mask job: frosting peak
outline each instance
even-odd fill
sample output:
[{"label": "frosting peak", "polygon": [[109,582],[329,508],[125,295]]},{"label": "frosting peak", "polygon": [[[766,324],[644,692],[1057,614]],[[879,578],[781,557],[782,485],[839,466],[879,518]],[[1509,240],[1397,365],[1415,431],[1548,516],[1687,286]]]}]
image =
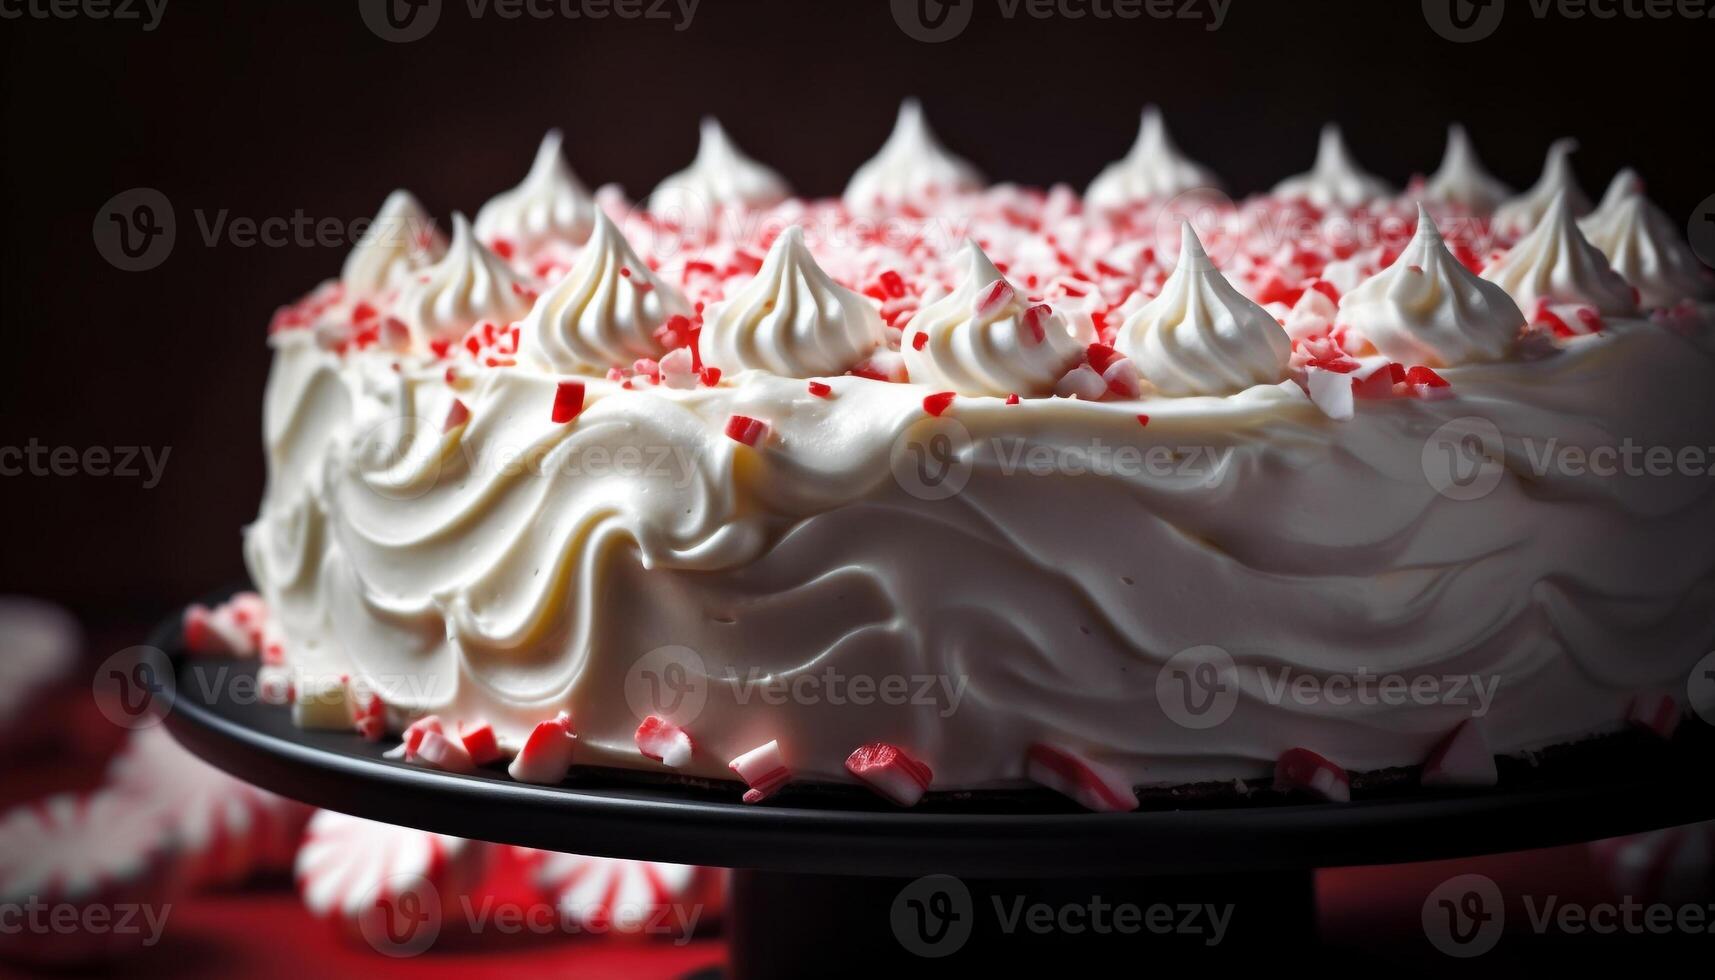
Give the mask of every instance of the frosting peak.
[{"label": "frosting peak", "polygon": [[1573,216],[1564,191],[1557,194],[1537,228],[1482,272],[1483,278],[1501,285],[1522,309],[1535,310],[1540,303],[1590,306],[1603,316],[1628,316],[1637,313],[1632,287],[1611,268],[1606,257],[1583,236]]},{"label": "frosting peak", "polygon": [[958,287],[919,310],[905,327],[901,351],[912,383],[975,396],[1047,395],[1082,353],[1082,347],[1063,318],[1044,305],[1032,305],[1009,284],[982,250],[971,241],[963,254],[966,272]]},{"label": "frosting peak", "polygon": [[415,197],[405,190],[396,190],[388,196],[376,217],[363,234],[342,267],[341,280],[346,290],[357,295],[370,295],[404,283],[417,270],[440,260],[446,249],[446,241],[435,228],[433,220]]},{"label": "frosting peak", "polygon": [[678,291],[660,280],[636,253],[607,215],[598,211],[591,237],[568,274],[536,301],[520,327],[519,358],[542,369],[562,373],[600,373],[615,365],[629,365],[639,358],[657,358],[666,351],[654,333],[674,315],[691,316],[691,306]]},{"label": "frosting peak", "polygon": [[731,297],[708,308],[698,342],[702,362],[730,373],[754,369],[789,377],[805,378],[840,374],[870,354],[884,339],[884,324],[874,304],[836,283],[817,263],[804,242],[802,227],[794,225],[778,236],[755,278]]},{"label": "frosting peak", "polygon": [[1583,223],[1582,228],[1592,244],[1605,254],[1615,270],[1638,289],[1642,305],[1647,308],[1671,307],[1686,299],[1705,299],[1715,296],[1715,282],[1682,237],[1674,221],[1641,192],[1642,183],[1634,173],[1625,185],[1616,184],[1605,198],[1603,208]]},{"label": "frosting peak", "polygon": [[1356,163],[1346,146],[1339,127],[1329,123],[1321,132],[1317,157],[1311,171],[1282,181],[1273,191],[1279,197],[1302,199],[1317,207],[1356,207],[1394,194],[1394,190],[1383,180],[1362,170]]},{"label": "frosting peak", "polygon": [[1445,153],[1437,171],[1429,177],[1424,187],[1424,199],[1461,207],[1479,213],[1489,213],[1515,195],[1513,189],[1487,172],[1483,167],[1465,129],[1460,124],[1453,124],[1449,129]]},{"label": "frosting peak", "polygon": [[403,292],[396,308],[397,316],[407,324],[418,347],[436,340],[455,340],[479,321],[511,322],[528,307],[525,286],[506,263],[478,242],[468,220],[461,214],[454,213],[452,242],[442,260],[419,275]]},{"label": "frosting peak", "polygon": [[1086,193],[1086,203],[1095,208],[1120,208],[1147,199],[1169,197],[1197,188],[1218,188],[1221,184],[1213,172],[1186,158],[1172,141],[1158,108],[1152,105],[1144,109],[1136,142],[1123,159],[1107,166],[1090,185]]},{"label": "frosting peak", "polygon": [[1339,322],[1356,330],[1392,361],[1438,368],[1473,361],[1499,360],[1509,354],[1526,319],[1502,286],[1474,275],[1451,254],[1428,211],[1420,205],[1416,234],[1394,264],[1347,292],[1341,303]]},{"label": "frosting peak", "polygon": [[544,137],[528,174],[520,185],[491,199],[478,212],[474,226],[478,239],[488,243],[502,242],[528,250],[551,238],[561,238],[578,245],[587,240],[593,227],[595,202],[568,165],[561,152],[562,133],[552,129]]},{"label": "frosting peak", "polygon": [[1579,146],[1574,139],[1561,139],[1552,144],[1547,154],[1543,171],[1537,182],[1522,194],[1508,201],[1495,211],[1494,228],[1503,235],[1522,236],[1537,226],[1557,195],[1565,193],[1567,204],[1576,218],[1590,211],[1590,202],[1578,184],[1569,159]]},{"label": "frosting peak", "polygon": [[1210,259],[1189,221],[1182,223],[1179,261],[1158,296],[1126,319],[1115,339],[1115,349],[1131,359],[1161,394],[1174,396],[1230,394],[1256,385],[1276,383],[1284,379],[1291,352],[1291,341],[1275,318],[1232,286]]},{"label": "frosting peak", "polygon": [[918,100],[906,99],[901,105],[894,129],[878,154],[855,172],[844,194],[845,204],[854,210],[864,210],[914,201],[946,194],[980,189],[985,179],[972,165],[948,152],[931,131]]},{"label": "frosting peak", "polygon": [[705,117],[701,122],[699,147],[691,167],[665,178],[649,197],[651,211],[701,214],[716,206],[746,209],[762,209],[778,204],[792,193],[780,173],[744,155],[714,117]]}]

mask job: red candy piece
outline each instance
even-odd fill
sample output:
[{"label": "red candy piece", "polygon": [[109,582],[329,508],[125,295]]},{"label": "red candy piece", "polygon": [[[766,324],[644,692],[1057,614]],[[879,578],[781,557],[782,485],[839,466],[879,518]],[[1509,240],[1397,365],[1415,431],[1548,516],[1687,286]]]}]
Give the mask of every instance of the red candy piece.
[{"label": "red candy piece", "polygon": [[826,398],[830,396],[832,392],[831,386],[825,383],[811,380],[808,384],[808,390],[810,394],[817,397]]},{"label": "red candy piece", "polygon": [[580,381],[562,381],[557,386],[552,411],[552,421],[558,424],[569,423],[580,415],[585,405],[585,384]]},{"label": "red candy piece", "polygon": [[1025,313],[1023,321],[1027,329],[1025,334],[1026,342],[1032,345],[1040,344],[1045,340],[1047,324],[1052,315],[1052,310],[1045,304],[1039,304],[1031,307]]},{"label": "red candy piece", "polygon": [[1016,295],[1015,290],[1005,279],[999,279],[991,283],[980,293],[976,302],[975,313],[978,319],[990,319],[1014,302]]},{"label": "red candy piece", "polygon": [[449,409],[443,424],[443,433],[449,433],[467,424],[471,417],[471,412],[462,400],[454,399]]},{"label": "red candy piece", "polygon": [[941,416],[953,403],[956,393],[952,392],[940,392],[926,396],[923,400],[923,408],[926,413],[935,417]]},{"label": "red candy piece", "polygon": [[1086,353],[1090,367],[1099,374],[1104,374],[1115,361],[1119,360],[1121,356],[1113,347],[1099,343],[1093,343],[1088,346]]},{"label": "red candy piece", "polygon": [[757,419],[740,415],[732,415],[728,420],[724,433],[735,441],[754,448],[761,444],[766,438],[768,431],[767,423]]},{"label": "red candy piece", "polygon": [[1128,781],[1116,773],[1082,759],[1070,752],[1040,743],[1031,746],[1027,753],[1026,775],[1034,782],[1067,796],[1090,810],[1098,812],[1128,812],[1138,807],[1138,800]]},{"label": "red candy piece", "polygon": [[554,719],[538,723],[526,740],[518,755],[508,767],[509,775],[517,781],[544,785],[556,785],[564,779],[572,763],[575,743],[571,716],[563,712]]},{"label": "red candy piece", "polygon": [[743,795],[743,802],[754,804],[766,798],[790,781],[791,773],[785,763],[777,741],[770,741],[732,760],[728,767],[743,780],[749,788]]},{"label": "red candy piece", "polygon": [[464,748],[475,766],[484,766],[497,761],[505,755],[499,745],[497,737],[491,724],[484,722],[467,728],[461,722],[460,729],[460,738]]},{"label": "red candy piece", "polygon": [[635,741],[640,751],[645,757],[658,761],[671,768],[679,768],[689,763],[693,753],[693,744],[688,734],[681,728],[657,716],[651,715],[646,718],[635,732]]},{"label": "red candy piece", "polygon": [[880,795],[899,806],[908,807],[918,802],[932,781],[932,772],[929,767],[912,757],[902,749],[886,743],[872,743],[856,749],[845,762],[846,770]]},{"label": "red candy piece", "polygon": [[1282,754],[1277,762],[1273,784],[1276,791],[1292,791],[1308,793],[1333,802],[1346,802],[1350,800],[1350,779],[1345,770],[1320,755],[1303,748],[1293,748]]}]

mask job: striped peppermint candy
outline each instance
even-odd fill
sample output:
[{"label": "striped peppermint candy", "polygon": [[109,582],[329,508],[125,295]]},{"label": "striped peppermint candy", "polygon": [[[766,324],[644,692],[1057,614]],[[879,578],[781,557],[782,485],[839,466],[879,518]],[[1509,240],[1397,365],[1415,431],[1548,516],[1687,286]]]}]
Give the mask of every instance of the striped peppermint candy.
[{"label": "striped peppermint candy", "polygon": [[202,887],[231,886],[265,873],[289,871],[311,808],[247,784],[206,763],[182,747],[159,726],[135,732],[108,769],[109,786],[140,809],[154,814],[175,845],[179,873],[186,884]]},{"label": "striped peppermint candy", "polygon": [[1098,812],[1130,812],[1138,807],[1138,799],[1128,781],[1115,772],[1084,759],[1067,750],[1041,743],[1031,746],[1027,753],[1027,775],[1034,782],[1064,795],[1090,810]]},{"label": "striped peppermint candy", "polygon": [[424,887],[434,890],[444,908],[476,886],[487,869],[493,849],[487,844],[363,819],[332,811],[316,811],[296,859],[295,875],[304,904],[317,917],[354,924],[406,890]]},{"label": "striped peppermint candy", "polygon": [[[88,795],[63,794],[17,808],[0,817],[0,907],[23,909],[32,904],[43,908],[45,916],[68,917],[81,924],[90,921],[85,912],[102,914],[114,928],[31,928],[27,919],[15,929],[0,930],[0,955],[40,964],[66,965],[96,963],[138,951],[160,936],[151,923],[163,921],[174,883],[172,839],[153,814],[138,809],[132,801],[111,790]],[[132,929],[118,929],[118,917],[129,910]],[[74,909],[74,917],[58,909]]]},{"label": "striped peppermint candy", "polygon": [[714,870],[686,865],[517,849],[522,857],[533,864],[531,879],[565,919],[587,931],[682,938],[678,933],[708,916]]}]

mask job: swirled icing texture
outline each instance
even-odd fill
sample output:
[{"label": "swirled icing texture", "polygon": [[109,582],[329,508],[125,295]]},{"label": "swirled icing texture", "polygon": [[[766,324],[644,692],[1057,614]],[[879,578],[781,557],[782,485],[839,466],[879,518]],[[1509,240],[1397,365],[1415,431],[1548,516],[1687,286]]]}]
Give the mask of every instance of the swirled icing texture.
[{"label": "swirled icing texture", "polygon": [[593,228],[596,206],[592,197],[567,164],[561,152],[562,134],[554,129],[545,135],[529,172],[521,185],[494,197],[479,210],[473,227],[480,241],[490,243],[503,241],[528,251],[551,239],[580,245],[587,240]]},{"label": "swirled icing texture", "polygon": [[[1643,306],[1651,308],[1669,307],[1688,299],[1700,300],[1715,296],[1715,282],[1683,239],[1674,221],[1641,192],[1641,183],[1632,175],[1630,192],[1610,190],[1602,207],[1581,225],[1589,240],[1605,254],[1615,270],[1639,290]],[[1617,178],[1615,188],[1624,187]]]},{"label": "swirled icing texture", "polygon": [[1292,343],[1279,322],[1261,307],[1238,292],[1214,266],[1189,221],[1181,227],[1181,251],[1176,268],[1158,296],[1126,319],[1115,339],[1115,348],[1130,358],[1160,393],[1173,396],[1230,394],[1258,384],[1273,384],[1284,378]]},{"label": "swirled icing texture", "polygon": [[442,260],[422,272],[403,291],[393,312],[407,325],[420,349],[429,342],[455,340],[479,321],[509,322],[528,308],[525,283],[505,263],[477,241],[469,222],[461,214],[455,214],[452,242]]},{"label": "swirled icing texture", "polygon": [[1563,193],[1557,196],[1535,230],[1482,272],[1483,278],[1501,285],[1522,309],[1534,309],[1538,303],[1588,305],[1604,316],[1629,316],[1638,313],[1632,286],[1611,268],[1606,257],[1583,236]]},{"label": "swirled icing texture", "polygon": [[928,198],[981,189],[985,179],[972,165],[948,152],[931,131],[920,104],[914,99],[907,99],[901,105],[894,129],[878,154],[855,171],[844,193],[845,204],[856,212],[904,204],[921,203]]},{"label": "swirled icing texture", "polygon": [[[295,670],[348,673],[378,687],[396,711],[491,722],[513,748],[537,721],[568,709],[577,720],[581,763],[658,771],[634,746],[639,710],[657,710],[692,733],[697,748],[686,774],[726,780],[728,759],[778,738],[800,779],[849,781],[842,762],[857,744],[891,740],[932,765],[936,789],[1020,785],[1029,744],[1069,744],[1139,785],[1266,775],[1283,749],[1308,745],[1354,771],[1419,763],[1456,724],[1480,711],[1494,750],[1509,753],[1619,727],[1638,691],[1679,690],[1712,641],[1708,610],[1715,595],[1715,491],[1706,477],[1604,476],[1530,462],[1543,446],[1704,445],[1715,413],[1710,351],[1654,325],[1625,320],[1544,360],[1448,368],[1457,399],[1399,401],[1332,423],[1290,385],[1257,387],[1237,396],[1115,404],[1056,399],[960,403],[968,481],[956,496],[933,500],[890,465],[894,447],[922,427],[925,387],[833,378],[833,399],[807,398],[801,381],[758,375],[744,386],[632,393],[592,378],[587,412],[570,426],[551,422],[552,377],[497,370],[466,394],[472,421],[449,436],[427,421],[396,441],[381,422],[405,416],[438,419],[451,395],[433,369],[394,374],[382,356],[334,357],[301,331],[281,335],[264,408],[270,486],[246,544],[251,571],[279,616]],[[1496,484],[1485,496],[1442,494],[1424,460],[1425,436],[1476,413],[1498,429]],[[1222,723],[1193,729],[1169,715],[1180,650],[1217,645],[1234,661]],[[1414,698],[1382,708],[1351,697],[1280,696],[1282,681],[1339,679],[1362,667],[1372,676],[1459,681],[1463,698]],[[1198,465],[1119,471],[1067,466],[1037,476],[1014,461],[1098,445],[1199,456]],[[924,696],[854,703],[827,678],[903,679]],[[751,451],[720,434],[731,413],[769,420],[776,448]],[[678,663],[681,699],[651,703],[647,679]],[[367,452],[375,438],[406,451]],[[1640,376],[1658,397],[1636,397]]]},{"label": "swirled icing texture", "polygon": [[1219,189],[1220,181],[1212,171],[1186,158],[1179,150],[1168,133],[1159,109],[1152,105],[1144,110],[1137,139],[1125,158],[1109,165],[1093,180],[1085,194],[1086,204],[1093,208],[1121,208],[1152,199],[1167,198],[1190,190],[1204,188]]},{"label": "swirled icing texture", "polygon": [[601,373],[616,365],[628,365],[637,359],[658,357],[665,351],[654,333],[674,315],[690,316],[692,309],[682,294],[656,276],[605,214],[597,213],[594,233],[567,274],[538,298],[520,326],[519,355],[525,363],[558,373]]},{"label": "swirled icing texture", "polygon": [[884,325],[874,303],[838,284],[819,267],[804,242],[802,227],[793,226],[777,237],[756,277],[732,297],[707,309],[698,342],[702,362],[730,373],[756,369],[792,378],[840,374],[870,354],[883,341]]},{"label": "swirled icing texture", "polygon": [[1401,363],[1434,367],[1505,358],[1513,349],[1520,330],[1526,325],[1522,312],[1501,286],[1483,279],[1466,269],[1448,250],[1431,216],[1420,206],[1416,234],[1394,264],[1356,287],[1342,298],[1338,322],[1356,330],[1386,356]]},{"label": "swirled icing texture", "polygon": [[1487,172],[1483,167],[1467,133],[1462,126],[1455,124],[1449,128],[1446,149],[1440,167],[1425,181],[1423,199],[1461,207],[1477,214],[1488,214],[1516,195],[1513,189]]},{"label": "swirled icing texture", "polygon": [[352,295],[370,295],[406,284],[414,272],[440,261],[446,250],[446,242],[436,229],[433,220],[413,195],[403,190],[395,190],[388,198],[343,264],[340,281]]},{"label": "swirled icing texture", "polygon": [[1501,234],[1515,237],[1524,235],[1536,227],[1555,199],[1563,194],[1575,217],[1586,215],[1591,207],[1589,200],[1580,187],[1571,166],[1571,156],[1577,149],[1577,141],[1562,138],[1549,148],[1542,174],[1531,188],[1501,205],[1493,215],[1493,227]]},{"label": "swirled icing texture", "polygon": [[701,122],[699,148],[691,166],[664,179],[650,195],[650,210],[667,216],[686,215],[701,217],[717,206],[756,209],[769,207],[786,199],[790,194],[790,188],[780,174],[746,156],[714,118],[708,117]]},{"label": "swirled icing texture", "polygon": [[[1078,358],[1081,347],[1062,316],[1049,314],[1035,323],[1041,327],[1040,340],[1030,312],[1031,304],[1017,292],[975,243],[967,243],[963,256],[964,274],[955,289],[922,308],[906,325],[901,350],[910,379],[917,384],[974,396],[1038,395],[1048,393]],[[1007,298],[979,309],[979,303],[999,288]]]},{"label": "swirled icing texture", "polygon": [[1329,123],[1321,132],[1317,156],[1311,171],[1285,180],[1276,185],[1273,192],[1278,197],[1303,200],[1317,207],[1341,207],[1354,208],[1394,195],[1394,190],[1386,182],[1362,170],[1350,154],[1338,126]]}]

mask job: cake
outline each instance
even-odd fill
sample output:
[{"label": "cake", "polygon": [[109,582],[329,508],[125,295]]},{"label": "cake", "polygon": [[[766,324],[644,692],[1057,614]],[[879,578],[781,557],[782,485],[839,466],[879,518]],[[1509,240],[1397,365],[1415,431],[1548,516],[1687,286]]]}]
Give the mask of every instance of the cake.
[{"label": "cake", "polygon": [[938,141],[915,102],[904,105],[893,133],[838,199],[803,199],[709,120],[694,162],[635,205],[616,186],[587,190],[551,133],[521,185],[439,226],[407,192],[394,192],[335,278],[276,313],[264,410],[268,487],[244,547],[299,723],[392,740],[407,762],[552,784],[582,773],[706,781],[756,803],[789,786],[864,786],[903,806],[930,792],[1051,788],[1097,811],[1135,808],[1139,788],[1264,780],[1326,799],[1345,799],[1354,774],[1407,767],[1427,786],[1493,783],[1496,759],[1637,726],[1668,735],[1715,633],[1715,492],[1705,454],[1715,410],[1711,276],[1629,170],[1593,206],[1577,185],[1570,143],[1557,144],[1537,185],[1518,193],[1487,174],[1458,128],[1437,171],[1400,190],[1363,170],[1331,126],[1309,171],[1240,201],[1179,150],[1151,109],[1132,149],[1083,192],[992,184]]}]

